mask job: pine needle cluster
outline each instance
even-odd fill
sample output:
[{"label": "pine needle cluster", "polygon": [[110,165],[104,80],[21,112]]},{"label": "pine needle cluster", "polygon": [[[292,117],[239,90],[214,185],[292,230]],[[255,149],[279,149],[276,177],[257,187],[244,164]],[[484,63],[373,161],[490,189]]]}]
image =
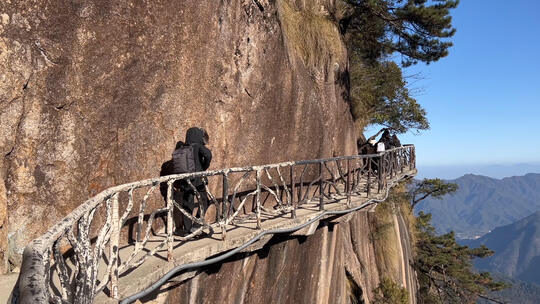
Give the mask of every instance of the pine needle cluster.
[{"label": "pine needle cluster", "polygon": [[[455,32],[449,10],[457,8],[458,0],[347,0],[349,7],[347,16],[340,20],[340,28],[347,41],[350,55],[351,105],[352,114],[362,127],[371,124],[379,124],[391,129],[398,133],[403,133],[409,130],[422,130],[429,129],[425,111],[410,94],[407,80],[403,77],[401,68],[421,62],[430,63],[448,55],[448,50],[452,45],[451,38]],[[399,56],[401,66],[395,62],[394,54]]]}]

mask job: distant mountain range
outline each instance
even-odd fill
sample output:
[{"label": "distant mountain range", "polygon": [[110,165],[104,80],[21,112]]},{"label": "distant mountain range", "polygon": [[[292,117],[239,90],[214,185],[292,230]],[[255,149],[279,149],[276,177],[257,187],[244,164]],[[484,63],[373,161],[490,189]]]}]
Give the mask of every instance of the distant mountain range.
[{"label": "distant mountain range", "polygon": [[444,233],[452,230],[456,232],[456,237],[461,239],[476,238],[485,234],[496,227],[510,224],[540,210],[540,174],[531,173],[523,176],[517,176],[498,179],[478,175],[468,174],[454,180],[448,180],[459,185],[458,191],[453,195],[449,195],[440,200],[429,198],[419,203],[416,212],[421,211],[432,213],[432,222],[439,233]]},{"label": "distant mountain range", "polygon": [[540,163],[520,163],[516,164],[494,164],[472,165],[438,165],[440,166],[432,165],[427,165],[418,164],[418,173],[417,178],[421,179],[426,177],[431,178],[436,177],[444,179],[455,179],[467,173],[471,173],[500,179],[501,178],[512,176],[520,176],[529,173],[540,173]]},{"label": "distant mountain range", "polygon": [[[484,245],[496,252],[492,257],[474,260],[475,268],[493,273],[496,278],[510,282],[513,287],[497,292],[491,293],[490,296],[501,299],[508,303],[520,303],[527,304],[540,303],[540,174],[529,174],[501,179],[469,174],[448,182],[458,183],[459,188],[456,194],[447,196],[441,200],[427,199],[419,204],[417,212],[421,210],[432,214],[432,222],[440,233],[447,232],[451,230],[455,231],[460,243],[473,247]],[[478,301],[483,304],[489,301]]]},{"label": "distant mountain range", "polygon": [[532,283],[540,284],[540,210],[533,214],[514,223],[504,226],[495,228],[494,230],[478,239],[462,241],[462,243],[471,247],[477,247],[481,245],[485,245],[496,252],[490,257],[475,260],[474,263],[475,268],[486,271],[501,273],[511,278]]}]

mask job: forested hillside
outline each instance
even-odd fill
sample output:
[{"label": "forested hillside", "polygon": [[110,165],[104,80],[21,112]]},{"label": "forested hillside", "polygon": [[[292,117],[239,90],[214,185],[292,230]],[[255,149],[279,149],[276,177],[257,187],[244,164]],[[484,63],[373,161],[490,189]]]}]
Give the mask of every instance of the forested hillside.
[{"label": "forested hillside", "polygon": [[[540,302],[540,285],[532,283],[528,283],[517,280],[513,280],[499,274],[492,275],[497,279],[502,280],[511,284],[511,287],[498,291],[490,292],[490,296],[496,299],[499,299],[507,303],[532,304],[536,304]],[[476,304],[491,304],[494,302],[484,299],[480,299]]]},{"label": "forested hillside", "polygon": [[519,221],[506,226],[496,228],[491,232],[476,240],[467,241],[466,244],[473,247],[483,245],[495,251],[494,256],[476,260],[474,264],[477,269],[493,272],[501,273],[514,279],[540,284],[540,211],[537,212]]},{"label": "forested hillside", "polygon": [[455,194],[446,196],[441,200],[429,198],[419,203],[416,211],[423,211],[427,213],[432,213],[434,226],[441,232],[455,231],[458,238],[472,238],[480,236],[499,226],[510,224],[531,214],[540,209],[540,174],[531,174],[523,176],[510,177],[499,180],[483,176],[468,174],[454,180],[448,181],[458,184],[459,188]]}]

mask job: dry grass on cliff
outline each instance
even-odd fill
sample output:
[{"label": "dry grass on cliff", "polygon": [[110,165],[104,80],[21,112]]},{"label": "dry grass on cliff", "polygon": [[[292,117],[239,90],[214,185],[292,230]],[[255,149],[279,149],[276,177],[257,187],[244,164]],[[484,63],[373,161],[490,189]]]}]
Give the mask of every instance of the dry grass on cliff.
[{"label": "dry grass on cliff", "polygon": [[398,186],[394,187],[393,192],[392,199],[397,206],[399,206],[401,213],[406,224],[408,228],[409,235],[411,239],[411,245],[415,244],[417,239],[416,236],[416,218],[412,212],[410,202],[406,194],[407,192],[407,188],[408,182],[401,182]]},{"label": "dry grass on cliff", "polygon": [[393,212],[391,202],[388,200],[377,206],[375,214],[376,219],[374,232],[372,234],[373,241],[375,245],[375,256],[376,256],[379,273],[383,274],[395,281],[400,281],[399,275],[400,271],[400,260],[401,254],[398,245],[400,240],[398,239],[394,225],[393,216]]},{"label": "dry grass on cliff", "polygon": [[327,65],[332,58],[341,55],[343,51],[343,46],[337,26],[321,11],[316,11],[322,8],[311,5],[297,11],[287,0],[280,0],[278,5],[283,31],[287,40],[288,47],[293,49],[297,55],[301,58],[306,66],[317,67],[322,67]]},{"label": "dry grass on cliff", "polygon": [[407,195],[407,182],[402,182],[391,190],[390,195],[386,201],[378,205],[375,214],[375,228],[372,235],[375,246],[378,267],[381,274],[383,274],[397,282],[402,281],[399,277],[401,262],[401,253],[399,248],[400,240],[397,234],[393,216],[395,212],[400,212],[408,229],[411,245],[415,243],[416,239],[415,232],[416,219],[410,211],[410,206]]},{"label": "dry grass on cliff", "polygon": [[400,204],[401,212],[405,222],[407,224],[411,243],[414,253],[414,243],[415,245],[417,240],[416,229],[416,218],[413,213],[410,207],[409,201],[405,199],[405,202]]}]

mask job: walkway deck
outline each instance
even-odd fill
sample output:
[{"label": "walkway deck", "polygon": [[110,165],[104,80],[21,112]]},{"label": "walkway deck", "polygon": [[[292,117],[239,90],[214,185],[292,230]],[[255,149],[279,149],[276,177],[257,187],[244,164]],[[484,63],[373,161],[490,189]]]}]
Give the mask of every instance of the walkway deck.
[{"label": "walkway deck", "polygon": [[[85,304],[115,302],[145,289],[163,278],[173,268],[196,262],[218,262],[223,255],[231,255],[241,250],[251,251],[262,247],[271,237],[270,233],[292,233],[308,235],[314,232],[320,220],[328,220],[369,206],[383,200],[392,186],[398,181],[416,174],[414,145],[405,145],[376,154],[343,156],[322,159],[295,161],[274,164],[170,175],[152,178],[112,187],[87,200],[25,248],[18,288],[15,293],[23,303],[78,303]],[[178,204],[176,182],[187,183],[195,193],[199,203],[207,195],[220,211],[213,220],[206,222],[194,217]],[[204,225],[191,235],[182,237],[173,235],[175,211]],[[154,233],[156,216],[164,216],[167,229]],[[189,182],[197,178],[208,178],[209,182],[204,191]],[[205,229],[206,237],[194,237]],[[227,231],[226,238],[222,241],[222,232]],[[163,196],[167,203],[163,207]]]},{"label": "walkway deck", "polygon": [[[349,206],[345,196],[330,200],[325,198],[325,211],[319,211],[318,201],[305,204],[298,206],[296,219],[292,219],[290,211],[280,216],[263,213],[262,230],[256,228],[256,218],[247,219],[240,223],[228,226],[226,240],[221,240],[222,236],[220,231],[216,231],[211,236],[185,242],[175,241],[173,255],[174,262],[167,262],[167,248],[162,248],[158,253],[147,260],[128,274],[119,278],[119,298],[122,299],[146,288],[158,280],[176,266],[201,261],[239,247],[262,232],[275,229],[287,229],[306,223],[325,212],[343,211],[355,208],[359,210],[369,210],[375,207],[377,201],[384,200],[387,192],[382,190],[378,195],[377,190],[374,186],[370,192],[374,193],[368,198],[366,194],[352,195]],[[311,235],[317,227],[320,220],[327,220],[337,218],[332,213],[323,216],[312,224],[294,233],[301,235]],[[167,238],[165,233],[160,233],[152,239],[146,247],[150,250]],[[253,251],[261,248],[272,236],[268,235],[242,251]],[[117,303],[117,301],[109,297],[106,290],[96,297],[96,303]],[[416,174],[416,169],[406,171],[389,181],[389,185]],[[120,251],[120,260],[125,259],[133,249],[125,246]],[[101,267],[106,268],[105,263]],[[190,273],[186,273],[188,278]]]}]

